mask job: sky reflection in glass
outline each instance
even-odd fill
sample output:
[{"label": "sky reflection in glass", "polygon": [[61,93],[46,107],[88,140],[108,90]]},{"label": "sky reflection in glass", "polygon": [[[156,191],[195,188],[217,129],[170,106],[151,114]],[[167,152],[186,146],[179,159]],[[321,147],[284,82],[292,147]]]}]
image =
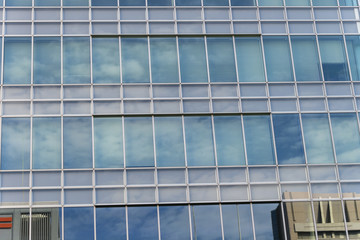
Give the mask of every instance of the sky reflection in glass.
[{"label": "sky reflection in glass", "polygon": [[126,239],[126,220],[125,207],[107,207],[101,208],[96,208],[96,234],[97,240],[123,239]]},{"label": "sky reflection in glass", "polygon": [[299,115],[293,114],[273,114],[273,120],[275,139],[277,154],[278,164],[304,164],[305,162],[303,145],[300,124]]},{"label": "sky reflection in glass", "polygon": [[214,166],[215,164],[214,152],[212,132],[211,122],[211,118],[206,116],[201,117],[185,117],[185,129],[186,141],[187,163],[190,166]]},{"label": "sky reflection in glass", "polygon": [[207,69],[205,49],[205,45],[204,38],[193,37],[189,38],[183,37],[179,37],[179,52],[180,64],[181,78],[181,82],[208,82],[207,73]]},{"label": "sky reflection in glass", "polygon": [[4,74],[3,78],[4,84],[31,84],[31,38],[26,37],[18,38],[10,37],[4,39]]},{"label": "sky reflection in glass", "polygon": [[53,118],[33,118],[32,137],[32,156],[33,168],[38,169],[61,169],[61,118],[57,117],[58,118]]},{"label": "sky reflection in glass", "polygon": [[216,143],[217,157],[218,165],[245,165],[244,147],[242,130],[241,117],[239,116],[215,116],[214,119],[215,131]]},{"label": "sky reflection in glass", "polygon": [[63,55],[64,60],[63,65],[63,81],[65,84],[76,83],[90,83],[90,39],[87,37],[63,37],[63,46],[64,50]]},{"label": "sky reflection in glass", "polygon": [[29,169],[30,165],[30,118],[2,118],[1,150],[1,170],[25,169]]},{"label": "sky reflection in glass", "polygon": [[184,206],[159,206],[160,222],[160,226],[161,238],[164,239],[181,240],[190,239],[189,219],[189,215],[188,206],[184,204]]},{"label": "sky reflection in glass", "polygon": [[179,82],[178,64],[177,57],[177,51],[176,38],[150,38],[151,65],[152,83],[174,83]]},{"label": "sky reflection in glass", "polygon": [[119,44],[119,38],[92,38],[92,51],[93,83],[120,83],[120,67]]},{"label": "sky reflection in glass", "polygon": [[64,162],[64,168],[92,168],[92,144],[91,121],[91,117],[67,117],[63,119],[64,125]]},{"label": "sky reflection in glass", "polygon": [[61,44],[60,37],[35,37],[34,40],[34,84],[61,84]]},{"label": "sky reflection in glass", "polygon": [[100,168],[120,168],[124,166],[123,159],[123,147],[122,124],[122,120],[120,117],[106,118],[100,118],[94,118],[94,145],[95,163],[95,167]]},{"label": "sky reflection in glass", "polygon": [[158,167],[183,166],[185,165],[184,152],[183,129],[182,126],[182,121],[180,117],[155,117],[155,129],[156,151],[156,159]]},{"label": "sky reflection in glass", "polygon": [[354,81],[360,81],[360,37],[358,36],[346,36],[346,42],[349,60],[351,69],[352,79]]},{"label": "sky reflection in glass", "polygon": [[32,6],[32,0],[7,0],[5,3],[6,6]]},{"label": "sky reflection in glass", "polygon": [[133,239],[135,240],[139,239],[144,240],[151,240],[158,239],[158,233],[157,206],[145,206],[143,207],[128,207],[128,225],[129,239]]},{"label": "sky reflection in glass", "polygon": [[193,239],[202,240],[218,240],[222,239],[221,227],[220,218],[220,212],[219,205],[192,205],[191,210],[193,234]]},{"label": "sky reflection in glass", "polygon": [[279,204],[274,203],[270,203],[268,204],[253,204],[253,211],[254,217],[255,231],[256,239],[267,240],[278,240],[280,239],[279,234],[279,228],[281,224],[278,224],[277,220],[281,217],[277,214],[281,214],[281,210],[279,208]]},{"label": "sky reflection in glass", "polygon": [[90,207],[68,208],[64,208],[64,240],[89,240],[94,238],[94,230],[93,209],[94,208]]},{"label": "sky reflection in glass", "polygon": [[153,140],[152,123],[152,119],[147,117],[130,117],[125,119],[125,142],[126,164],[127,167],[149,167],[154,166],[154,159]]},{"label": "sky reflection in glass", "polygon": [[226,205],[221,205],[222,209],[222,214],[224,231],[224,235],[225,239],[242,240],[249,240],[253,239],[253,232],[251,220],[251,210],[249,204],[235,204],[237,205],[232,204]]},{"label": "sky reflection in glass", "polygon": [[272,135],[269,116],[265,115],[251,116],[253,115],[247,115],[243,117],[244,121],[244,127],[246,143],[248,163],[249,165],[266,164],[275,164],[274,152],[273,147],[272,139]]}]

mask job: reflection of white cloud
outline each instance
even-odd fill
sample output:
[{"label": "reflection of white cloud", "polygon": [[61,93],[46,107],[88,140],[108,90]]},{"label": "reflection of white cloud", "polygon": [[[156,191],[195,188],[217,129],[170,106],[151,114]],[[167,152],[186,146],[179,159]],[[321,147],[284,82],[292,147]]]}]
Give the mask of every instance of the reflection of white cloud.
[{"label": "reflection of white cloud", "polygon": [[254,182],[265,182],[276,181],[275,169],[273,168],[251,168],[249,169],[250,173],[250,180]]},{"label": "reflection of white cloud", "polygon": [[122,62],[123,78],[123,82],[149,82],[149,67],[148,52],[147,39],[145,38],[132,39],[128,38],[124,38],[122,41]]}]

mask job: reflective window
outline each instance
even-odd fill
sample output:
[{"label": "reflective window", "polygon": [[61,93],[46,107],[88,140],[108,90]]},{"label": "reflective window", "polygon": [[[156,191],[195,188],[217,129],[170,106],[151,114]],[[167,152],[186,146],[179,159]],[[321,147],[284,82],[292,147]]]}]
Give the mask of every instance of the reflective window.
[{"label": "reflective window", "polygon": [[313,5],[316,6],[337,6],[337,0],[312,0]]},{"label": "reflective window", "polygon": [[358,6],[358,0],[339,0],[340,7],[341,6]]},{"label": "reflective window", "polygon": [[286,1],[286,5],[289,6],[310,6],[310,0],[295,0],[297,1],[291,0],[284,0]]},{"label": "reflective window", "polygon": [[360,37],[358,36],[346,36],[346,40],[348,55],[351,69],[352,79],[354,81],[360,81]]},{"label": "reflective window", "polygon": [[154,151],[152,126],[152,122],[151,118],[141,117],[130,117],[125,119],[125,142],[126,164],[127,167],[149,167],[154,166]]},{"label": "reflective window", "polygon": [[305,163],[304,155],[304,151],[301,132],[299,116],[296,114],[274,114],[273,119],[275,139],[277,154],[278,164],[301,164]]},{"label": "reflective window", "polygon": [[185,128],[186,142],[187,164],[190,166],[211,166],[215,165],[213,141],[211,122],[211,118],[206,116],[201,117],[185,117]]},{"label": "reflective window", "polygon": [[34,84],[61,84],[61,43],[59,37],[35,37],[34,40]]},{"label": "reflective window", "polygon": [[220,220],[220,212],[219,205],[192,205],[191,208],[192,213],[191,214],[192,217],[193,239],[204,240],[215,240],[222,239],[221,225]]},{"label": "reflective window", "polygon": [[11,37],[9,38],[5,38],[4,43],[4,74],[3,78],[4,84],[31,84],[31,38],[24,37],[20,38],[15,38]]},{"label": "reflective window", "polygon": [[248,163],[249,165],[266,164],[275,164],[274,152],[273,150],[272,135],[269,116],[265,115],[261,116],[256,116],[248,115],[244,117],[244,128],[246,144]]},{"label": "reflective window", "polygon": [[[264,42],[264,50],[265,56],[268,81],[272,82],[293,81],[293,73],[290,54],[290,50],[289,46],[288,37],[278,36],[267,36],[263,38]],[[267,1],[269,0],[264,0]]]},{"label": "reflective window", "polygon": [[148,0],[148,6],[173,6],[173,1],[175,0]]},{"label": "reflective window", "polygon": [[35,0],[34,2],[35,6],[60,6],[61,0]]},{"label": "reflective window", "polygon": [[303,114],[302,119],[304,135],[308,163],[312,164],[321,163],[334,163],[334,158],[332,148],[331,138],[328,117],[328,115],[324,114]]},{"label": "reflective window", "polygon": [[123,83],[134,83],[149,82],[149,70],[148,47],[148,43],[146,38],[122,38],[121,43],[122,71]]},{"label": "reflective window", "polygon": [[64,50],[63,55],[64,60],[63,65],[63,81],[65,84],[76,83],[90,83],[90,43],[88,37],[64,37],[63,42],[63,46]]},{"label": "reflective window", "polygon": [[256,6],[256,0],[231,0],[231,5],[234,6]]},{"label": "reflective window", "polygon": [[67,117],[63,119],[64,129],[63,145],[64,151],[64,168],[92,168],[92,145],[91,122],[91,118],[87,117]]},{"label": "reflective window", "polygon": [[2,118],[2,123],[1,146],[1,170],[25,169],[29,169],[30,165],[30,118]]},{"label": "reflective window", "polygon": [[157,212],[157,208],[153,206],[148,206],[146,207],[128,207],[128,229],[129,239],[138,239],[151,240],[158,239],[158,227]]},{"label": "reflective window", "polygon": [[156,159],[158,167],[173,166],[185,166],[184,153],[184,145],[183,134],[182,121],[180,117],[155,117],[155,129],[156,151]]},{"label": "reflective window", "polygon": [[227,6],[229,5],[229,1],[227,0],[203,0],[203,5],[206,6]]},{"label": "reflective window", "polygon": [[145,6],[145,0],[119,0],[120,7],[121,6]]},{"label": "reflective window", "polygon": [[[318,53],[316,39],[312,36],[292,36],[291,39],[293,55],[295,69],[296,79],[298,81],[319,81],[322,79]],[[296,2],[295,0],[291,2]]]},{"label": "reflective window", "polygon": [[201,0],[176,0],[176,5],[179,6],[201,6]]},{"label": "reflective window", "polygon": [[241,117],[239,116],[214,116],[214,122],[216,141],[216,145],[217,157],[218,165],[245,165],[244,147],[242,130]]},{"label": "reflective window", "polygon": [[158,83],[179,82],[178,68],[177,53],[176,38],[151,38],[150,41],[151,63],[151,67],[152,81],[154,83]]},{"label": "reflective window", "polygon": [[261,45],[260,38],[256,37],[252,37],[244,38],[246,37],[235,38],[237,63],[239,79],[240,82],[265,82],[265,76],[263,58]]},{"label": "reflective window", "polygon": [[123,161],[123,146],[122,123],[122,119],[118,117],[112,118],[94,118],[94,145],[95,163],[95,167],[100,168],[120,168],[124,166]]},{"label": "reflective window", "polygon": [[258,0],[259,7],[260,6],[283,6],[283,1],[281,0]]},{"label": "reflective window", "polygon": [[344,113],[342,114],[331,114],[331,121],[333,133],[335,149],[336,153],[337,161],[339,163],[354,163],[358,162],[360,154],[360,138],[358,124],[356,115],[351,113]]},{"label": "reflective window", "polygon": [[207,40],[208,55],[210,78],[211,82],[237,82],[236,75],[235,63],[234,54],[233,43],[233,39],[229,37],[208,37]]},{"label": "reflective window", "polygon": [[87,6],[89,5],[89,1],[87,0],[62,0],[63,2],[63,6]]},{"label": "reflective window", "polygon": [[96,210],[96,237],[98,240],[119,239],[126,239],[126,216],[124,207],[106,207],[102,208],[97,207]]},{"label": "reflective window", "polygon": [[281,209],[279,204],[274,204],[271,203],[267,204],[253,204],[254,223],[255,227],[255,231],[256,239],[271,240],[280,240],[279,231],[281,225],[279,221],[281,214]]},{"label": "reflective window", "polygon": [[183,206],[159,206],[160,221],[160,225],[161,229],[160,230],[162,239],[170,239],[177,240],[190,239],[189,220],[189,215],[188,206],[187,205]]},{"label": "reflective window", "polygon": [[69,240],[90,239],[94,239],[94,222],[93,218],[94,216],[93,212],[93,208],[87,207],[81,207],[77,208],[64,208],[64,239]]},{"label": "reflective window", "polygon": [[7,0],[6,2],[5,0],[5,5],[8,6],[32,6],[32,0]]},{"label": "reflective window", "polygon": [[117,6],[117,0],[91,0],[91,5],[94,6]]},{"label": "reflective window", "polygon": [[225,239],[241,240],[244,239],[249,240],[253,239],[253,233],[251,212],[249,204],[239,204],[233,205],[221,205],[222,209],[222,214],[224,231],[224,235]]},{"label": "reflective window", "polygon": [[344,46],[343,39],[341,36],[319,36],[319,42],[320,52],[323,70],[324,76],[324,81],[349,81],[349,75]]},{"label": "reflective window", "polygon": [[93,83],[120,83],[120,68],[119,45],[119,38],[93,38],[92,43],[93,79]]},{"label": "reflective window", "polygon": [[61,118],[33,118],[32,135],[32,160],[33,168],[38,169],[57,169],[61,168]]},{"label": "reflective window", "polygon": [[207,82],[208,80],[206,62],[205,47],[204,38],[197,38],[193,37],[189,38],[181,37],[179,39],[179,54],[180,60],[181,82]]},{"label": "reflective window", "polygon": [[[284,213],[285,218],[286,226],[288,226],[287,231],[287,239],[303,239],[305,238],[311,240],[316,240],[314,227],[313,216],[311,207],[310,202],[288,202],[284,204]],[[297,231],[295,226],[300,226],[298,225],[306,226],[307,228],[306,232],[301,231]],[[291,193],[285,193],[287,198]]]}]

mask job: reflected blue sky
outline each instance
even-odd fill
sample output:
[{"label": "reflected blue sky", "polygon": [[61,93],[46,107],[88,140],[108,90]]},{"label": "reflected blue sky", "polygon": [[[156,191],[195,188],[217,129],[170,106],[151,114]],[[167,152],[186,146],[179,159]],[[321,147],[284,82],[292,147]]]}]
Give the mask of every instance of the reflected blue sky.
[{"label": "reflected blue sky", "polygon": [[157,209],[156,206],[151,206],[147,207],[128,207],[128,224],[129,240],[151,240],[158,239]]},{"label": "reflected blue sky", "polygon": [[293,114],[276,114],[272,115],[273,119],[274,130],[276,146],[278,163],[281,164],[301,164],[305,163],[304,152],[301,130],[300,125],[299,115]]},{"label": "reflected blue sky", "polygon": [[89,5],[89,1],[87,0],[63,0],[63,6],[87,6]]},{"label": "reflected blue sky", "polygon": [[351,69],[352,79],[354,81],[359,81],[360,79],[360,37],[358,36],[346,36],[346,42],[349,60]]},{"label": "reflected blue sky", "polygon": [[120,67],[119,44],[119,38],[92,38],[92,51],[93,83],[120,83]]},{"label": "reflected blue sky", "polygon": [[33,118],[32,138],[33,140],[32,144],[33,150],[32,154],[33,156],[32,163],[33,161],[33,168],[40,169],[57,169],[61,168],[61,120],[58,116],[57,118]]},{"label": "reflected blue sky", "polygon": [[184,147],[182,121],[180,117],[155,117],[155,129],[156,151],[156,156],[157,166],[161,167],[170,166],[185,166]]},{"label": "reflected blue sky", "polygon": [[29,169],[30,165],[30,118],[2,118],[1,150],[1,170],[22,169]]},{"label": "reflected blue sky", "polygon": [[176,5],[179,6],[201,6],[201,0],[176,0]]},{"label": "reflected blue sky", "polygon": [[105,208],[96,208],[96,234],[97,240],[126,239],[126,222],[125,207],[107,207]]},{"label": "reflected blue sky", "polygon": [[223,224],[224,230],[224,235],[225,239],[240,240],[253,240],[253,232],[251,220],[251,210],[249,204],[236,204],[238,205],[231,204],[227,205],[223,204],[225,205],[221,205],[222,209]]},{"label": "reflected blue sky", "polygon": [[282,213],[280,209],[280,213],[278,209],[279,205],[280,204],[274,204],[271,203],[267,204],[253,204],[253,211],[254,217],[255,231],[256,239],[267,240],[276,240],[280,239],[278,230],[280,226],[277,220],[280,217],[277,215]]},{"label": "reflected blue sky", "polygon": [[216,140],[217,160],[219,165],[245,165],[245,160],[243,138],[242,130],[241,117],[239,116],[214,116],[214,123]]},{"label": "reflected blue sky", "polygon": [[148,1],[148,6],[172,6],[174,1],[175,0],[148,0],[147,3]]},{"label": "reflected blue sky", "polygon": [[120,6],[145,6],[145,0],[120,0]]},{"label": "reflected blue sky", "polygon": [[123,147],[122,124],[122,119],[118,117],[112,118],[94,118],[94,146],[95,162],[95,166],[99,168],[120,168],[124,166],[123,161]]},{"label": "reflected blue sky", "polygon": [[92,146],[91,121],[91,117],[68,117],[64,119],[64,144],[64,168],[92,168]]},{"label": "reflected blue sky", "polygon": [[117,0],[91,0],[91,5],[94,6],[117,6]]},{"label": "reflected blue sky", "polygon": [[34,2],[35,6],[60,6],[61,0],[35,0]]},{"label": "reflected blue sky", "polygon": [[222,239],[221,225],[220,220],[220,212],[219,205],[192,205],[191,208],[192,214],[191,212],[192,220],[193,238],[199,240],[218,240]]},{"label": "reflected blue sky", "polygon": [[8,6],[31,6],[32,4],[32,0],[9,0],[5,2],[5,5]]},{"label": "reflected blue sky", "polygon": [[210,117],[205,116],[203,117],[185,117],[185,129],[186,141],[187,163],[190,166],[211,166],[215,165],[214,150],[212,134],[211,119]]},{"label": "reflected blue sky", "polygon": [[93,216],[94,216],[92,207],[80,207],[78,208],[64,208],[64,240],[90,240],[94,238],[94,223]]},{"label": "reflected blue sky", "polygon": [[189,215],[188,206],[184,204],[184,206],[159,206],[160,221],[160,225],[161,239],[182,240],[190,239],[189,219]]},{"label": "reflected blue sky", "polygon": [[227,0],[203,0],[203,5],[206,6],[227,6],[229,5],[229,1]]},{"label": "reflected blue sky", "polygon": [[256,0],[231,0],[231,5],[234,6],[256,6]]}]

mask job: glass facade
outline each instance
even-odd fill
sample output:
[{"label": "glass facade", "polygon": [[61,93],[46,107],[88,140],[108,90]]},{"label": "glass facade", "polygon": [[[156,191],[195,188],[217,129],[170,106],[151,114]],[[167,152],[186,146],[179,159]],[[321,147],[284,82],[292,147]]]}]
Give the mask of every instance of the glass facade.
[{"label": "glass facade", "polygon": [[330,239],[359,239],[360,229],[359,213],[360,189],[360,16],[358,0],[0,0],[0,240],[27,240],[188,239],[192,240],[245,239],[263,240]]}]

